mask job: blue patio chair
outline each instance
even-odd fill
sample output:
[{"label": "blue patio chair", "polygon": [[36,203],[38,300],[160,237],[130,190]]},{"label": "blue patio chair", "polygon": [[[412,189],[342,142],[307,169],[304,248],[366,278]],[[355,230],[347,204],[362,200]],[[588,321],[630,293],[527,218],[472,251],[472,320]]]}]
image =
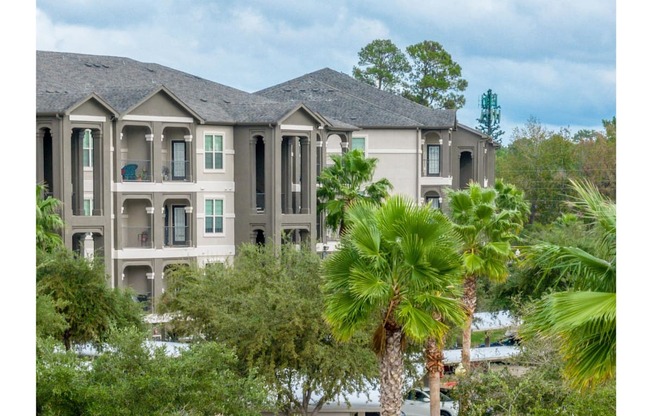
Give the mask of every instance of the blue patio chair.
[{"label": "blue patio chair", "polygon": [[123,180],[128,181],[134,181],[138,178],[136,176],[136,172],[138,165],[136,164],[126,164],[121,170],[121,172]]}]

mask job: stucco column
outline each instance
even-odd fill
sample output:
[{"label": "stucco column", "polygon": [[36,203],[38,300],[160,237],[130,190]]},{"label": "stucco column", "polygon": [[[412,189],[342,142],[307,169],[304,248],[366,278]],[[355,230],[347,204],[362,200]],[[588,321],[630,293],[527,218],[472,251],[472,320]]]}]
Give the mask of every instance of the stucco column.
[{"label": "stucco column", "polygon": [[104,138],[101,130],[92,130],[91,132],[93,145],[92,165],[93,169],[93,205],[92,216],[103,216],[104,200],[104,178],[105,174],[104,169],[105,164],[104,161]]},{"label": "stucco column", "polygon": [[310,148],[311,141],[309,137],[300,137],[301,161],[300,181],[301,185],[300,193],[301,197],[301,209],[299,213],[306,214],[311,212],[310,198],[311,190],[311,185],[312,179],[310,165],[311,167],[310,158],[311,153]]}]

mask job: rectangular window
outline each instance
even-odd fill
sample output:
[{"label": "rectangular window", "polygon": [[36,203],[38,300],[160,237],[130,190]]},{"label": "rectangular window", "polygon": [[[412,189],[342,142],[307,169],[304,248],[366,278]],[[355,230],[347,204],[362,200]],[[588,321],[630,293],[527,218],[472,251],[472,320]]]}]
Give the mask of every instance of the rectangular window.
[{"label": "rectangular window", "polygon": [[440,175],[440,145],[427,145],[427,175]]},{"label": "rectangular window", "polygon": [[434,197],[430,196],[427,196],[426,199],[426,203],[430,205],[432,208],[436,209],[440,209],[441,206],[440,201],[440,197],[438,196]]},{"label": "rectangular window", "polygon": [[215,170],[219,170],[223,169],[223,135],[207,134],[205,136],[204,150],[205,164],[205,169]]},{"label": "rectangular window", "polygon": [[205,232],[210,234],[223,233],[223,200],[219,199],[205,199]]},{"label": "rectangular window", "polygon": [[353,137],[351,141],[351,145],[350,150],[354,150],[359,149],[364,153],[366,154],[365,138],[363,137]]},{"label": "rectangular window", "polygon": [[84,199],[84,216],[92,216],[93,204],[93,200],[91,199]]},{"label": "rectangular window", "polygon": [[83,167],[93,167],[93,140],[91,132],[92,131],[88,129],[84,131],[83,140]]}]

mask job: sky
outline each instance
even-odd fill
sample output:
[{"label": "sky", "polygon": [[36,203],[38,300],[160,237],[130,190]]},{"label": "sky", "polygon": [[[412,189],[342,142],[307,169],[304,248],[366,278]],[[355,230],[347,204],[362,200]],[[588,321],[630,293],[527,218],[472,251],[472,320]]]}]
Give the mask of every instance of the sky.
[{"label": "sky", "polygon": [[438,41],[460,67],[468,85],[464,93],[466,105],[458,111],[458,122],[471,127],[478,127],[481,95],[490,89],[498,95],[503,143],[510,142],[514,127],[524,127],[529,120],[534,120],[554,131],[567,127],[573,133],[581,129],[602,130],[602,120],[616,116],[616,0],[578,0],[565,2],[545,0],[282,0],[204,0],[36,0],[36,49],[41,50],[120,56],[160,64],[249,92],[254,92],[326,67],[348,74],[358,62],[358,52],[374,39],[389,39],[404,52],[407,46],[427,40]]}]

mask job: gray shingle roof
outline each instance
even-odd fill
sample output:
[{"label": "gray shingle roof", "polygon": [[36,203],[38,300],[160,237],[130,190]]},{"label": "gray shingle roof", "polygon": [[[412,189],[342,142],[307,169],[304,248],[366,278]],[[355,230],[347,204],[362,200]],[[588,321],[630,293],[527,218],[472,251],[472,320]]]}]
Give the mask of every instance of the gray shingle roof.
[{"label": "gray shingle roof", "polygon": [[279,103],[262,96],[252,94],[157,64],[145,63],[122,57],[101,56],[84,54],[37,51],[36,68],[36,96],[37,113],[63,113],[76,103],[94,93],[104,100],[119,113],[123,113],[142,101],[146,96],[158,90],[163,86],[197,114],[206,122],[227,123],[248,122],[273,122],[295,104],[287,103]]},{"label": "gray shingle roof", "polygon": [[379,89],[329,68],[325,68],[257,92],[256,94],[273,100],[303,102],[308,107],[313,109],[326,117],[365,128],[378,127],[393,128],[410,127],[433,128],[455,128],[456,116],[455,110],[433,109],[420,105],[402,97]]}]

